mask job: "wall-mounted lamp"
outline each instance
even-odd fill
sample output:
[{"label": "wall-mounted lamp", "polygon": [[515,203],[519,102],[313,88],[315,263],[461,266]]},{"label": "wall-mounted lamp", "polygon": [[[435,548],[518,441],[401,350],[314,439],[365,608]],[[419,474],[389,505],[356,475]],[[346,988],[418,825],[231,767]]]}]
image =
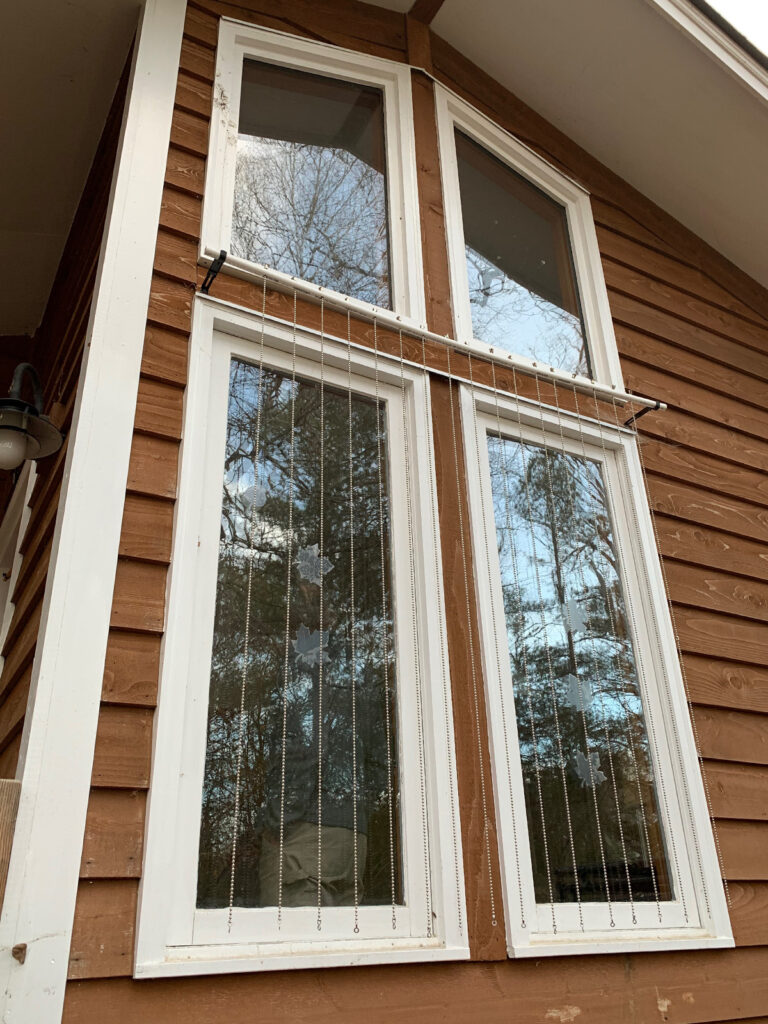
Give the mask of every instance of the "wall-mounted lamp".
[{"label": "wall-mounted lamp", "polygon": [[[30,363],[20,363],[15,369],[8,397],[0,400],[0,470],[14,470],[26,460],[42,458],[57,452],[63,442],[63,435],[42,412],[43,400],[42,389],[38,374]],[[33,403],[28,403],[21,396],[25,374],[31,383],[33,394]]]}]

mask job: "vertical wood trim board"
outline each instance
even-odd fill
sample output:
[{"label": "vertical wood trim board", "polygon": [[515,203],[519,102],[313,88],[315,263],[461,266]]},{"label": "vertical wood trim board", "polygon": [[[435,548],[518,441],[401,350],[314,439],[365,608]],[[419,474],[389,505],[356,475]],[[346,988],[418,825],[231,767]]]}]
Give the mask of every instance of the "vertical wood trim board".
[{"label": "vertical wood trim board", "polygon": [[129,464],[144,331],[185,10],[185,0],[148,0],[143,12],[121,132],[88,324],[84,359],[72,414],[62,488],[61,507],[54,530],[51,562],[41,612],[40,641],[35,652],[19,811],[0,928],[0,947],[27,946],[24,964],[9,956],[0,957],[0,1017],[9,1024],[58,1024],[61,1018],[96,735],[110,611]]}]

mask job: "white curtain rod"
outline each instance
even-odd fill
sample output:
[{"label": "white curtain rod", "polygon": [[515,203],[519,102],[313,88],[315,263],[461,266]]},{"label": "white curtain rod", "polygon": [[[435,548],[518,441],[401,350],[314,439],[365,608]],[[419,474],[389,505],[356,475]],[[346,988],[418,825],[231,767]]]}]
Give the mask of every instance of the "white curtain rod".
[{"label": "white curtain rod", "polygon": [[[667,409],[666,403],[632,394],[613,385],[608,386],[577,374],[570,374],[511,353],[473,341],[463,341],[435,333],[407,318],[403,318],[392,311],[373,306],[268,267],[254,265],[238,257],[227,255],[206,285],[210,288],[219,271],[250,282],[267,282],[278,290],[288,293],[296,292],[318,305],[322,300],[324,307],[342,312],[416,339],[434,342],[479,359],[514,368],[521,373],[623,404],[633,403],[648,409]],[[200,265],[209,267],[220,259],[220,254],[214,255],[207,249],[199,258]],[[202,294],[209,294],[206,287]]]}]

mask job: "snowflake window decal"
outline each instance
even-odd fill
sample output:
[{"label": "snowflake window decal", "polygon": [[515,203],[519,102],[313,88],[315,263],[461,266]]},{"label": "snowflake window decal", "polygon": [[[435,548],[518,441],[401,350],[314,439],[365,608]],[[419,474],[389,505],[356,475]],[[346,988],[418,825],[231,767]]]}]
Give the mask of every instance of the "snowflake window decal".
[{"label": "snowflake window decal", "polygon": [[600,769],[599,758],[599,754],[595,751],[590,753],[588,758],[581,750],[577,750],[574,756],[573,764],[575,773],[579,779],[583,787],[591,786],[595,787],[606,781],[607,777]]},{"label": "snowflake window decal", "polygon": [[333,562],[326,557],[319,554],[319,547],[317,543],[300,549],[297,558],[298,571],[302,579],[319,586],[323,578],[333,567]]},{"label": "snowflake window decal", "polygon": [[321,634],[319,630],[310,631],[306,625],[302,624],[298,627],[296,638],[291,641],[298,661],[306,667],[313,667],[328,662],[329,658],[326,648],[328,643],[329,631],[325,630]]},{"label": "snowflake window decal", "polygon": [[591,682],[587,679],[581,679],[570,672],[565,678],[567,686],[566,696],[563,701],[565,705],[577,710],[588,709],[593,699],[593,695]]},{"label": "snowflake window decal", "polygon": [[257,483],[247,488],[242,494],[242,500],[246,510],[256,509],[257,510],[263,507],[267,498],[267,489],[261,483]]},{"label": "snowflake window decal", "polygon": [[575,632],[587,632],[587,625],[585,611],[575,598],[568,598],[561,607],[563,618],[569,630]]}]

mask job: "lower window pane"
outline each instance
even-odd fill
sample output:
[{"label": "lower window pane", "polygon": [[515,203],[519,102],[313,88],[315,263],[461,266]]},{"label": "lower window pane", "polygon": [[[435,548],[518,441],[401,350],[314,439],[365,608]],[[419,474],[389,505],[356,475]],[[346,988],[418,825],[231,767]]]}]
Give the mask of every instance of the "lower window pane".
[{"label": "lower window pane", "polygon": [[[232,884],[235,907],[318,905],[318,851],[321,846],[320,889],[323,906],[374,905],[402,901],[396,752],[395,677],[389,555],[390,544],[385,408],[368,399],[303,380],[294,383],[283,374],[232,359],[200,844],[197,903],[202,909],[228,906]],[[350,466],[352,474],[352,543],[350,539]],[[320,537],[321,471],[324,527]]]},{"label": "lower window pane", "polygon": [[511,663],[536,896],[538,902],[650,901],[671,899],[671,889],[644,712],[601,466],[596,461],[529,443],[489,436],[489,455],[508,644]]}]

